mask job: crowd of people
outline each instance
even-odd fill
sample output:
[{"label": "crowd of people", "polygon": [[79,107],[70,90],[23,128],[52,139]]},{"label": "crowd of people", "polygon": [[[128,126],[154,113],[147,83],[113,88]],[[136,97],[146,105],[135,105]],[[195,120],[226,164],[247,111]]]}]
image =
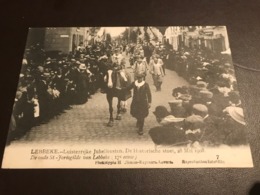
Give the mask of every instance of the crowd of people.
[{"label": "crowd of people", "polygon": [[[159,43],[153,44],[145,42],[134,44],[109,45],[98,43],[85,46],[81,43],[70,55],[57,55],[54,60],[38,45],[31,47],[25,54],[24,58],[10,126],[13,131],[22,129],[27,130],[35,125],[46,122],[74,104],[85,104],[97,90],[101,89],[101,92],[106,92],[106,87],[104,79],[108,69],[117,68],[120,75],[124,78],[125,60],[121,53],[122,52],[129,56],[129,62],[132,67],[135,81],[142,75],[142,84],[149,72],[152,76],[156,90],[160,92],[166,68],[176,71],[178,75],[184,78],[189,82],[190,86],[184,86],[173,89],[173,101],[169,102],[170,110],[163,106],[157,106],[154,113],[161,126],[150,129],[150,134],[155,144],[171,144],[186,143],[194,145],[199,144],[215,145],[226,144],[246,144],[245,125],[244,118],[233,69],[230,59],[206,49],[196,48],[181,48],[176,52],[168,45]],[[143,128],[145,115],[142,119],[137,121],[141,134]]]},{"label": "crowd of people", "polygon": [[197,146],[202,145],[215,146],[223,144],[232,145],[236,145],[247,144],[245,123],[243,111],[239,94],[232,64],[231,57],[214,52],[206,48],[188,48],[181,47],[178,51],[174,51],[169,45],[165,45],[158,43],[153,46],[145,41],[143,44],[131,45],[127,48],[130,55],[130,63],[134,71],[135,80],[139,79],[137,75],[144,74],[144,79],[149,71],[152,75],[156,91],[160,91],[162,82],[165,75],[165,68],[173,70],[180,76],[184,78],[191,85],[174,88],[172,94],[174,100],[169,102],[170,110],[163,106],[157,106],[154,112],[156,118],[160,126],[151,129],[149,133],[153,141],[158,145],[165,144]]},{"label": "crowd of people", "polygon": [[247,143],[246,136],[246,132],[244,116],[240,98],[237,87],[237,83],[234,74],[234,70],[228,59],[223,56],[214,53],[207,50],[192,49],[182,49],[177,52],[171,52],[167,58],[172,60],[168,67],[176,72],[190,83],[190,86],[183,86],[174,88],[172,94],[173,100],[169,102],[170,110],[163,106],[157,106],[154,114],[160,126],[151,129],[150,134],[154,142],[159,145],[162,144],[186,144],[192,146],[197,146],[204,145],[215,146],[223,144],[232,145],[239,145]]},{"label": "crowd of people", "polygon": [[86,46],[85,48],[82,43],[72,52],[68,55],[64,55],[60,53],[51,54],[43,50],[39,44],[31,46],[30,48],[26,50],[22,63],[22,67],[20,75],[19,82],[12,113],[10,128],[12,133],[10,135],[12,139],[18,136],[18,137],[33,126],[46,122],[50,119],[60,114],[65,110],[71,108],[71,105],[86,103],[97,90],[101,89],[105,92],[104,77],[111,64],[109,56],[114,52],[111,46],[107,46],[104,44],[99,43]]}]

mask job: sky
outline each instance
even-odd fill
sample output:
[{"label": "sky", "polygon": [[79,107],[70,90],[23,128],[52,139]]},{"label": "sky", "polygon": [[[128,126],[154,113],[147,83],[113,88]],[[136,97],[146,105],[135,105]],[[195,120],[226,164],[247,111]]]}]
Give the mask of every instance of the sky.
[{"label": "sky", "polygon": [[104,27],[107,33],[108,33],[113,37],[115,37],[119,35],[123,32],[125,31],[126,27]]}]

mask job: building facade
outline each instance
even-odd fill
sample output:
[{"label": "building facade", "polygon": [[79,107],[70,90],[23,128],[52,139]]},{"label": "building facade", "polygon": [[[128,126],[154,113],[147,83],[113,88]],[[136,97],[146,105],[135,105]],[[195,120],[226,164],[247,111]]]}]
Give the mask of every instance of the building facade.
[{"label": "building facade", "polygon": [[60,51],[66,54],[75,50],[75,48],[81,43],[85,44],[84,43],[86,39],[88,33],[86,28],[76,28],[78,27],[73,28],[61,27],[63,28],[58,28],[52,27],[54,28],[46,28],[45,31],[44,47],[45,51]]},{"label": "building facade", "polygon": [[221,52],[225,51],[229,49],[229,43],[228,38],[227,31],[225,26],[185,26],[181,27],[168,27],[165,32],[165,38],[168,44],[172,45],[172,46],[174,50],[177,50],[182,47],[195,48],[207,48],[215,52]]}]

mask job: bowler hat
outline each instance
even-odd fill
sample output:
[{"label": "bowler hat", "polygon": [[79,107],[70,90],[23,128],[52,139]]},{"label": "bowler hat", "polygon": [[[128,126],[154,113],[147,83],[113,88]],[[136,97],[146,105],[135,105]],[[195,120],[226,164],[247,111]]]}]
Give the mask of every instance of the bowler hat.
[{"label": "bowler hat", "polygon": [[163,118],[169,115],[170,114],[167,109],[166,107],[162,106],[158,106],[154,109],[156,110],[153,112],[156,117],[159,118]]},{"label": "bowler hat", "polygon": [[228,93],[229,99],[230,101],[234,102],[238,102],[240,99],[239,92],[237,91],[232,91]]}]

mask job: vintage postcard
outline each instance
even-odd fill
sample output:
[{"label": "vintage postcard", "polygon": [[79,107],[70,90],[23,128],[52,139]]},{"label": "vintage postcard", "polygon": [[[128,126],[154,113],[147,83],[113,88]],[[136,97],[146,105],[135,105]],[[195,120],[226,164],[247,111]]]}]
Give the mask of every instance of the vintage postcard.
[{"label": "vintage postcard", "polygon": [[1,168],[94,168],[204,168],[253,167],[250,147],[247,140],[247,129],[237,85],[228,38],[226,26],[133,26],[129,27],[69,27],[29,28],[19,81],[10,122],[10,126]]}]

